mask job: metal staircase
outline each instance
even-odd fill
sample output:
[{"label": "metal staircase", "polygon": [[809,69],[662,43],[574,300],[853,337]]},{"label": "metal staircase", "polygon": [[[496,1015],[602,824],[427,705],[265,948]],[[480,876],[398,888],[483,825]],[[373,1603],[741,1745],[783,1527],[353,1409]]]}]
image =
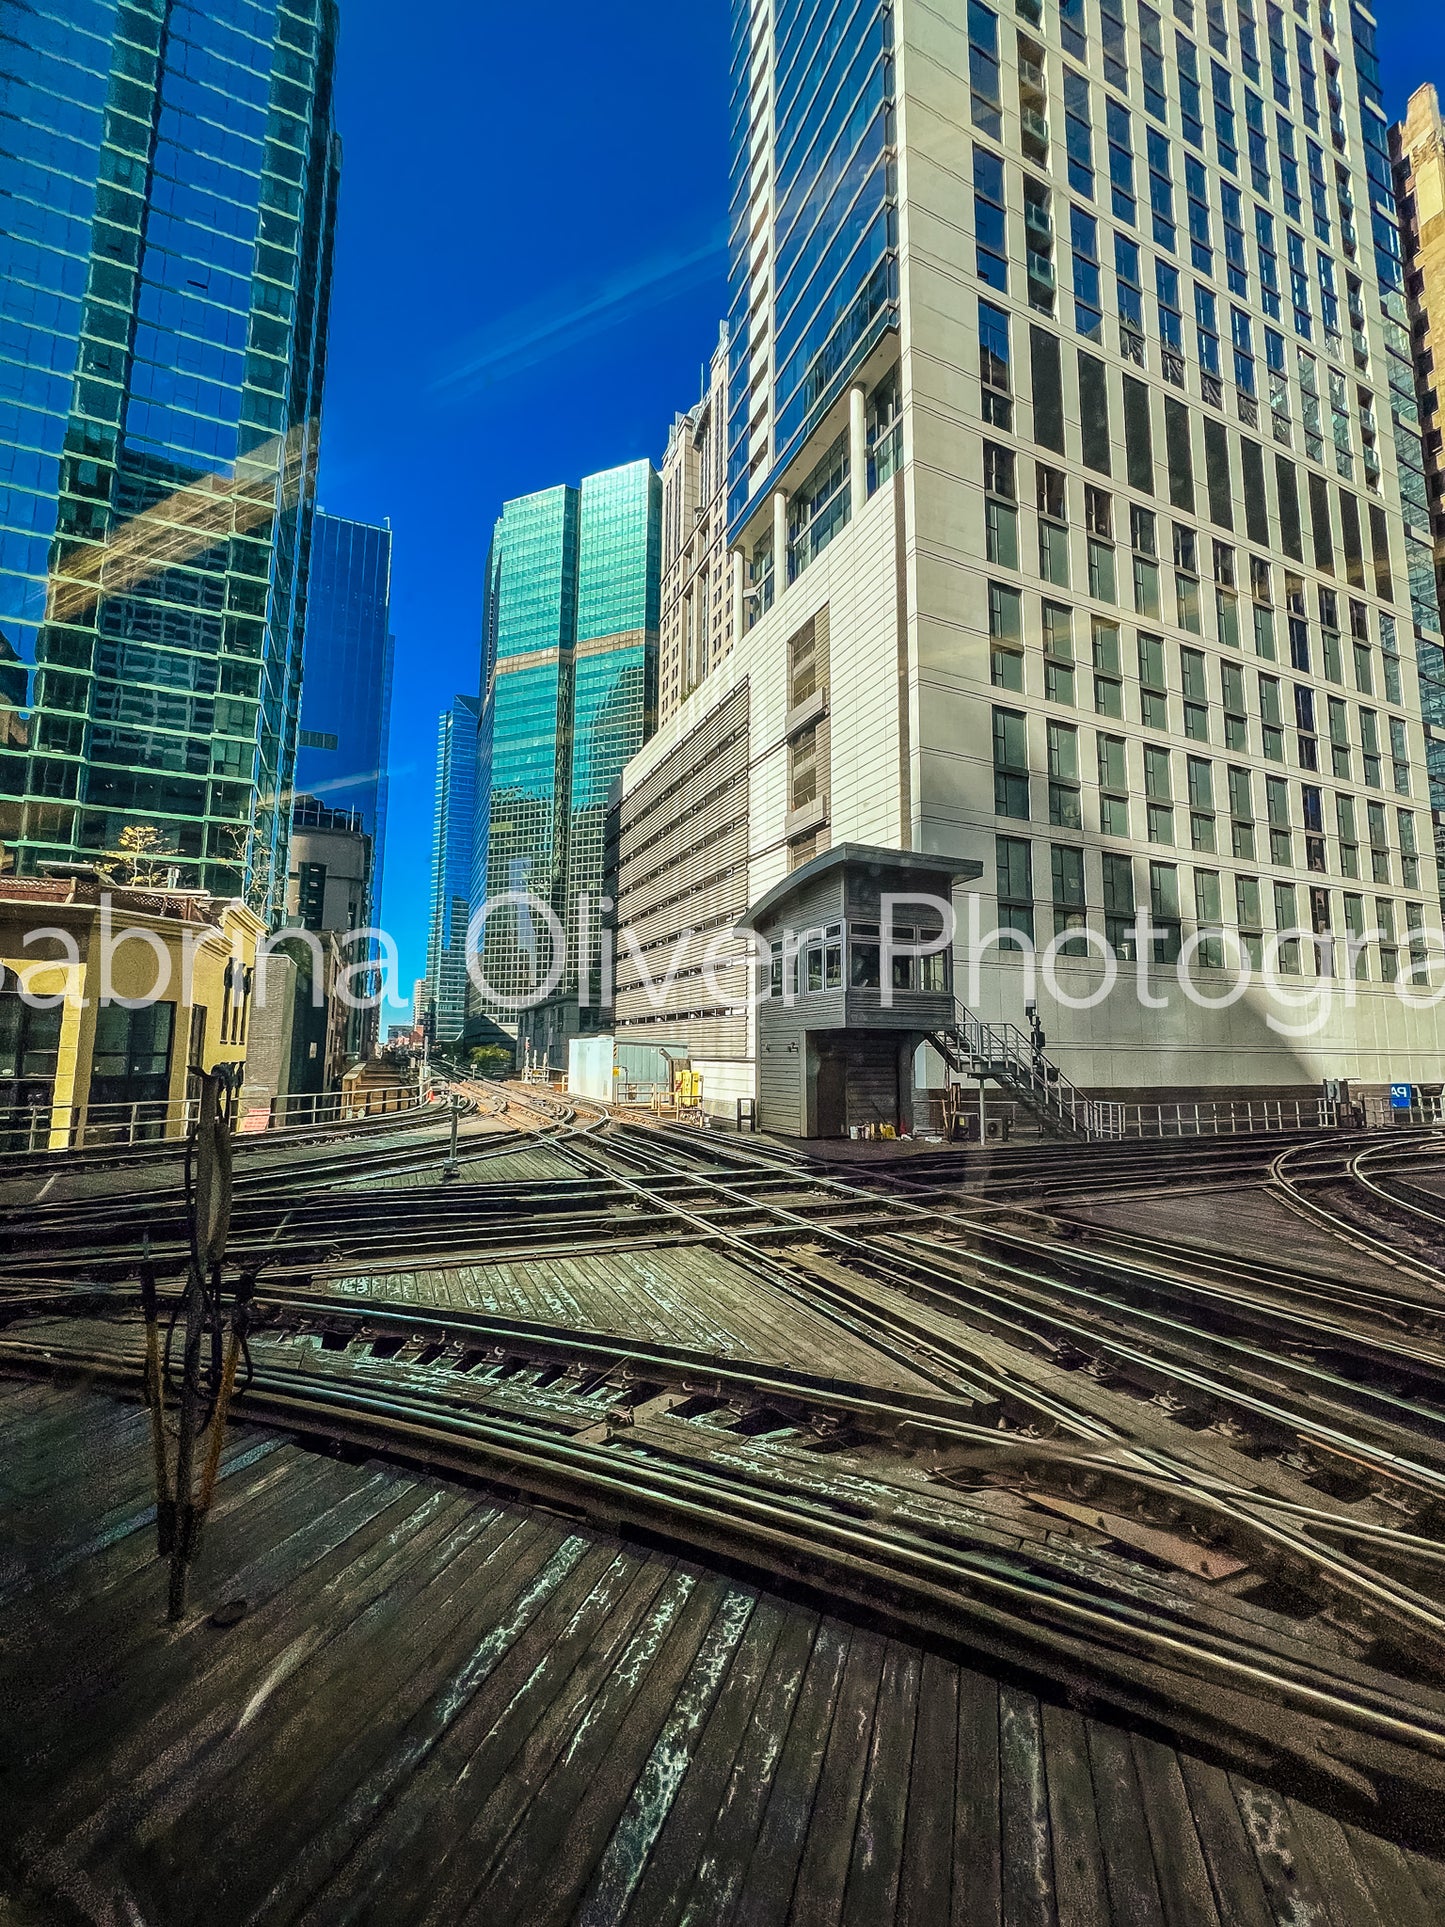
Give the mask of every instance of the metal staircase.
[{"label": "metal staircase", "polygon": [[1091,1141],[1120,1135],[1115,1106],[1085,1097],[1034,1044],[1030,1035],[1012,1023],[986,1024],[958,1003],[953,1026],[936,1034],[933,1040],[950,1067],[960,1075],[994,1083],[1027,1108],[1049,1134],[1069,1139]]}]

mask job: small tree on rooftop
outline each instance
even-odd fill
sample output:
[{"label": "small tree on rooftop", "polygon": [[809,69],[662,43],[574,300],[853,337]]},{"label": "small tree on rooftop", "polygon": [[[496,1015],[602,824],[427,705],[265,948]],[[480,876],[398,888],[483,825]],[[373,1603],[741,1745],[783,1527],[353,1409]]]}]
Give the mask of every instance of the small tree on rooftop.
[{"label": "small tree on rooftop", "polygon": [[121,829],[115,850],[107,854],[98,867],[106,880],[118,883],[125,887],[143,889],[165,887],[170,880],[172,864],[168,860],[174,853],[162,831],[150,824],[133,824]]}]

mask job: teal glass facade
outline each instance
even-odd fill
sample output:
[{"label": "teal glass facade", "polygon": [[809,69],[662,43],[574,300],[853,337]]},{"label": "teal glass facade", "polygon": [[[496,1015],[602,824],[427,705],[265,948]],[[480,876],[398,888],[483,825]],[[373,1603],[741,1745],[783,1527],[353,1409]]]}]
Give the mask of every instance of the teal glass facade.
[{"label": "teal glass facade", "polygon": [[435,806],[432,903],[427,966],[434,1042],[453,1042],[461,1036],[466,1019],[468,995],[467,945],[473,880],[474,830],[477,807],[478,742],[481,703],[478,697],[459,696],[439,721]]},{"label": "teal glass facade", "polygon": [[[585,891],[595,904],[602,892],[604,824],[609,791],[654,726],[660,595],[661,482],[650,463],[642,462],[508,503],[496,526],[489,563],[483,672],[487,691],[478,752],[478,856],[474,902],[525,893],[549,907],[569,936],[569,964],[554,994],[565,1001],[578,996],[576,903]],[[483,947],[485,980],[502,996],[520,1001],[548,976],[553,960],[551,939],[537,911],[522,905],[501,907],[488,916]]]},{"label": "teal glass facade", "polygon": [[7,131],[0,175],[7,210],[0,239],[0,859],[28,872],[47,860],[92,860],[117,847],[123,831],[145,825],[182,885],[245,893],[268,912],[283,894],[300,695],[308,559],[339,158],[331,101],[337,15],[329,0],[37,0],[8,44],[0,93]]}]

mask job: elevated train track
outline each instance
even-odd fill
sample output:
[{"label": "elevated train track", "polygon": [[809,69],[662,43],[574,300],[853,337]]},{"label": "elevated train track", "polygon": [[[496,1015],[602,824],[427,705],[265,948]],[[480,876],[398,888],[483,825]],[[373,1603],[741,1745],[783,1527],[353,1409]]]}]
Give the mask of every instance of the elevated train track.
[{"label": "elevated train track", "polygon": [[[1438,1846],[1445,1763],[1445,1282],[1427,1258],[1437,1239],[1426,1181],[1445,1173],[1439,1140],[1279,1142],[975,1157],[924,1153],[885,1168],[811,1158],[776,1145],[632,1125],[533,1090],[466,1090],[495,1128],[462,1141],[463,1182],[439,1181],[450,1144],[438,1121],[401,1145],[319,1147],[285,1174],[238,1185],[231,1261],[259,1269],[261,1317],[238,1418],[467,1479],[853,1610],[905,1637],[968,1651],[1430,1849]],[[163,1275],[184,1261],[172,1196],[41,1205],[0,1215],[0,1372],[75,1375],[120,1393],[137,1390],[141,1336],[131,1279],[147,1244]],[[395,1281],[425,1266],[474,1277],[609,1251],[727,1266],[873,1364],[844,1375],[809,1357],[780,1362],[629,1332],[404,1299]],[[1341,1242],[1340,1270],[1070,1221],[1071,1202],[1094,1186],[1121,1197],[1202,1184],[1286,1194]],[[524,1143],[545,1154],[551,1179],[516,1181],[505,1161]],[[1346,1240],[1371,1239],[1374,1271],[1351,1276]],[[1396,1205],[1412,1225],[1408,1244],[1391,1239]]]}]

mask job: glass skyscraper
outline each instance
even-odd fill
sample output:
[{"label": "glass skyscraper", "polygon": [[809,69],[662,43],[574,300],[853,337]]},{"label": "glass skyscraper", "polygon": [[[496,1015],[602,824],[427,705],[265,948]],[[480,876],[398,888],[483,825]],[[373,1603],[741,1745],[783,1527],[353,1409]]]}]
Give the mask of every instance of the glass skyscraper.
[{"label": "glass skyscraper", "polygon": [[391,529],[316,512],[314,520],[306,626],[304,690],[295,788],[330,808],[358,814],[373,845],[372,873],[369,896],[374,915],[379,908],[382,891],[394,643],[390,627]]},{"label": "glass skyscraper", "polygon": [[[554,993],[557,1004],[575,1010],[579,995],[577,905],[583,891],[593,898],[592,929],[603,881],[603,833],[608,791],[649,733],[655,716],[661,533],[661,479],[645,461],[508,503],[496,526],[489,562],[483,670],[486,701],[481,734],[482,802],[476,901],[526,893],[549,907],[569,934],[569,965]],[[487,920],[483,953],[487,984],[508,998],[523,998],[547,977],[552,963],[550,939],[529,905],[500,907]]]},{"label": "glass skyscraper", "polygon": [[460,694],[439,721],[435,807],[432,906],[427,968],[434,1042],[452,1042],[461,1037],[467,1015],[467,939],[471,907],[477,797],[479,698]]},{"label": "glass skyscraper", "polygon": [[17,869],[100,857],[142,825],[183,884],[245,893],[267,912],[281,897],[296,748],[311,518],[339,161],[331,98],[337,15],[329,0],[128,0],[36,0],[7,44],[0,94],[7,130],[0,186],[0,846]]}]

